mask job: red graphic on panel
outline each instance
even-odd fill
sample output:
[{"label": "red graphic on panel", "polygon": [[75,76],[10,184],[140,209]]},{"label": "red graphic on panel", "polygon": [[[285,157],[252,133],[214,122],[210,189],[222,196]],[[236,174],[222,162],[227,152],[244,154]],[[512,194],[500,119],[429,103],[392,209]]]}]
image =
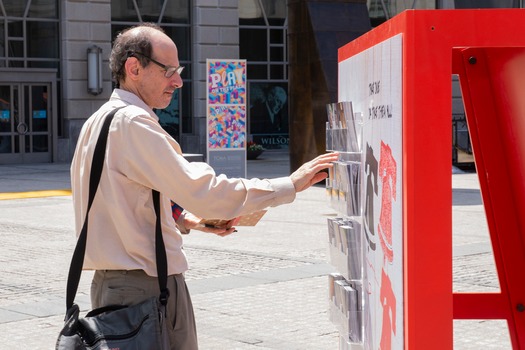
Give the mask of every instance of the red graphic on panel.
[{"label": "red graphic on panel", "polygon": [[385,259],[392,263],[393,259],[392,238],[392,200],[396,200],[396,181],[397,167],[396,162],[392,155],[392,151],[390,146],[381,141],[381,145],[379,171],[379,177],[382,183],[381,208],[379,222],[378,226],[379,236]]},{"label": "red graphic on panel", "polygon": [[383,314],[382,329],[380,345],[379,350],[390,350],[392,342],[392,332],[395,336],[396,332],[396,298],[392,289],[391,281],[388,275],[382,270],[381,286],[380,293],[380,301],[383,308]]}]

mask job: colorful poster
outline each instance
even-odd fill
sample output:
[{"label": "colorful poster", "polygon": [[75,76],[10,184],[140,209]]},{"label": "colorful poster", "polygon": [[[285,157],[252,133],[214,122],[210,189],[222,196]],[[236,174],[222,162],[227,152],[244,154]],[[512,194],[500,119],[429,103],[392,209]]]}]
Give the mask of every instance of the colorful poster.
[{"label": "colorful poster", "polygon": [[217,173],[222,173],[231,177],[246,177],[246,60],[207,60],[207,160]]},{"label": "colorful poster", "polygon": [[403,249],[402,132],[402,35],[400,34],[339,63],[339,101],[352,101],[354,111],[363,114],[362,199],[363,240],[364,244],[363,296],[365,308],[363,314],[364,350],[404,349],[403,288]]},{"label": "colorful poster", "polygon": [[209,106],[208,131],[208,144],[210,149],[237,148],[245,148],[245,139],[246,117],[245,106],[232,105],[228,106]]},{"label": "colorful poster", "polygon": [[222,61],[208,60],[208,103],[213,105],[220,104],[231,104],[246,105],[246,68],[245,61]]}]

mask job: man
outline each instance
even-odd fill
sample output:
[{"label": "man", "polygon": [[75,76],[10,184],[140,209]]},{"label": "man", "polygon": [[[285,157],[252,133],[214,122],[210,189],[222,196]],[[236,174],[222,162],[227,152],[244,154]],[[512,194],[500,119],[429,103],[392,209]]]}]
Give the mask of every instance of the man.
[{"label": "man", "polygon": [[[198,349],[193,309],[183,275],[188,265],[182,246],[181,232],[196,229],[223,236],[232,233],[234,228],[209,228],[199,225],[200,218],[232,219],[264,208],[293,202],[296,192],[304,190],[327,176],[321,170],[326,169],[338,158],[338,154],[324,154],[305,164],[288,177],[266,180],[229,179],[218,175],[205,163],[189,163],[183,157],[179,144],[162,129],[153,110],[165,108],[170,102],[174,91],[183,86],[176,44],[158,27],[150,23],[124,30],[116,39],[110,57],[110,68],[118,85],[107,102],[87,120],[80,134],[71,168],[71,175],[77,234],[81,229],[87,208],[89,176],[94,148],[104,117],[116,107],[123,107],[116,114],[110,127],[101,179],[89,216],[89,228],[84,269],[95,270],[91,291],[92,308],[96,308],[111,304],[131,305],[159,294],[154,250],[155,220],[151,188],[160,192],[162,229],[168,260],[168,288],[170,292],[167,308],[168,325],[172,349]],[[171,201],[185,209],[176,222],[172,219]]]}]

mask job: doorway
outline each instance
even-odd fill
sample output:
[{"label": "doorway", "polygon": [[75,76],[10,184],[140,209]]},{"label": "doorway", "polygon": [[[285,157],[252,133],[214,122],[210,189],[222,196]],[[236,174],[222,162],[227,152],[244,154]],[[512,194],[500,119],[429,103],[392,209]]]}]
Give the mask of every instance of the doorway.
[{"label": "doorway", "polygon": [[13,81],[1,80],[0,85],[0,164],[14,164],[52,162],[56,143],[56,116],[52,107],[54,85],[53,81]]}]

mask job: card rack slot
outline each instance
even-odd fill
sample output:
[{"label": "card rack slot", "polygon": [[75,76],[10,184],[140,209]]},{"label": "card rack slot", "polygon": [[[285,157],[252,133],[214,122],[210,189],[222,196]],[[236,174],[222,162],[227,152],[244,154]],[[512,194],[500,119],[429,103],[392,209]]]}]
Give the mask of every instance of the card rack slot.
[{"label": "card rack slot", "polygon": [[332,103],[326,106],[328,118],[326,125],[326,145],[327,151],[337,151],[340,155],[339,159],[330,170],[326,182],[326,190],[330,206],[338,213],[337,217],[327,219],[330,261],[337,271],[329,275],[329,319],[336,327],[340,334],[340,349],[354,350],[363,348],[363,270],[363,244],[362,217],[362,200],[363,156],[362,147],[363,117],[362,113],[355,113],[351,101]]}]

